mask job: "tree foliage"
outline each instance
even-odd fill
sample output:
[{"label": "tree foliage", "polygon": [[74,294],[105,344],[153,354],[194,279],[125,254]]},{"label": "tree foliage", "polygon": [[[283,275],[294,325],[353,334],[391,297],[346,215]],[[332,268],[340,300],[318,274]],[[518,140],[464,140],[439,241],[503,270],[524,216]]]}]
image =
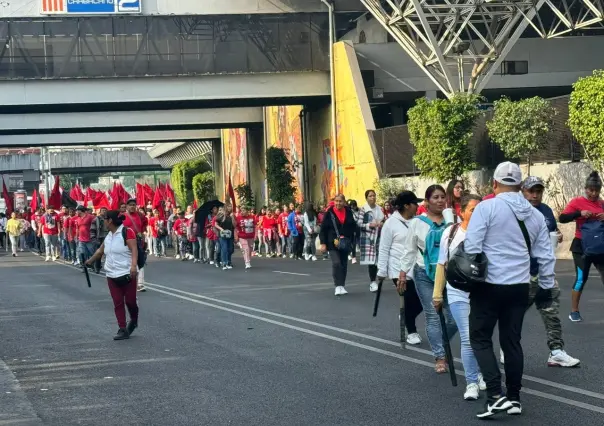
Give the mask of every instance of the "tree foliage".
[{"label": "tree foliage", "polygon": [[241,184],[234,189],[238,199],[240,205],[245,206],[249,208],[255,208],[255,201],[252,189],[249,184]]},{"label": "tree foliage", "polygon": [[569,108],[569,117],[568,124],[574,136],[584,149],[586,158],[591,162],[594,167],[601,171],[604,171],[604,70],[595,70],[591,76],[581,78],[573,84],[573,90],[570,97]]},{"label": "tree foliage", "polygon": [[428,100],[424,98],[418,99],[415,106],[408,111],[408,128],[411,142],[415,149],[414,161],[420,170],[422,176],[434,179],[438,181],[444,181],[461,176],[475,167],[468,144],[473,134],[473,127],[476,120],[482,113],[478,108],[480,97],[476,95],[459,94],[451,99],[442,99]]},{"label": "tree foliage", "polygon": [[540,97],[535,97],[514,101],[506,97],[494,102],[494,117],[486,124],[492,140],[499,145],[508,158],[515,159],[526,159],[530,168],[530,159],[533,154],[546,146],[548,136],[552,130],[554,117],[557,112],[548,101]]},{"label": "tree foliage", "polygon": [[397,197],[400,193],[406,190],[413,191],[416,189],[412,182],[403,179],[397,178],[383,178],[375,181],[373,186],[377,193],[378,198],[380,202],[386,202],[392,199]]},{"label": "tree foliage", "polygon": [[215,197],[215,190],[214,173],[210,171],[206,171],[206,172],[195,175],[192,180],[192,186],[195,200],[197,201],[199,205],[211,200]]},{"label": "tree foliage", "polygon": [[288,203],[293,202],[296,189],[293,185],[294,178],[290,162],[287,157],[286,152],[283,148],[271,147],[266,150],[266,167],[267,185],[270,199],[282,205]]},{"label": "tree foliage", "polygon": [[194,199],[193,186],[193,179],[196,175],[211,171],[211,168],[207,161],[203,160],[194,160],[190,161],[184,161],[173,166],[171,176],[171,184],[174,191],[177,203],[181,206],[185,206],[191,203]]}]

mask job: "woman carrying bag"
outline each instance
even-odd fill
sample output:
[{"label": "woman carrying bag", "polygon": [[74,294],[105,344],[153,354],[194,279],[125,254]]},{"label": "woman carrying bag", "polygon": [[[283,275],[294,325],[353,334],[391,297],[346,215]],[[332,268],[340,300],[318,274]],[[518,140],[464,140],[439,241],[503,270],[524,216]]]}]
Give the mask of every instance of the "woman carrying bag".
[{"label": "woman carrying bag", "polygon": [[[123,217],[119,211],[108,211],[103,219],[108,231],[102,245],[86,263],[89,267],[98,259],[105,255],[105,268],[109,290],[113,301],[115,314],[119,328],[114,340],[127,340],[138,325],[138,317],[139,309],[137,303],[137,294],[138,254],[136,234],[132,229],[123,227]],[[130,321],[126,324],[126,306],[130,316]]]},{"label": "woman carrying bag", "polygon": [[378,253],[380,232],[385,220],[385,217],[381,207],[376,204],[376,192],[373,190],[366,190],[365,195],[367,203],[359,212],[357,221],[360,235],[359,244],[361,256],[360,265],[367,265],[370,280],[370,284],[369,288],[372,293],[378,291],[378,285],[376,281],[378,268],[377,266],[378,260]]},{"label": "woman carrying bag", "polygon": [[329,208],[326,213],[319,233],[322,252],[329,251],[330,257],[332,261],[332,271],[334,282],[336,296],[344,295],[348,293],[345,289],[345,283],[347,274],[348,260],[348,256],[352,248],[352,240],[354,236],[356,228],[356,223],[352,211],[346,205],[345,195],[339,194],[334,199],[334,206]]}]

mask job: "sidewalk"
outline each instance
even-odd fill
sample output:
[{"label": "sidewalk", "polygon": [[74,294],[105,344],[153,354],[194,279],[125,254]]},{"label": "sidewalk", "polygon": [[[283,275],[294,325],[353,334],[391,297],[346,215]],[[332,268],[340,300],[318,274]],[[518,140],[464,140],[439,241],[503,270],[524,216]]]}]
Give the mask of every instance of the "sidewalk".
[{"label": "sidewalk", "polygon": [[43,424],[41,420],[36,414],[31,404],[24,393],[21,389],[19,384],[14,375],[7,365],[0,359],[0,425],[39,425]]}]

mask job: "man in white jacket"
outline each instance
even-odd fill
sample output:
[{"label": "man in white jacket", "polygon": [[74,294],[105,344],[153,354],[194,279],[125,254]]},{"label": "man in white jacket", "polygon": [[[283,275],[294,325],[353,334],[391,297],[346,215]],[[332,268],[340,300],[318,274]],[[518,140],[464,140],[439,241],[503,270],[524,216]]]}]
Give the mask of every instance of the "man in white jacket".
[{"label": "man in white jacket", "polygon": [[[487,386],[487,401],[483,410],[478,414],[478,418],[486,418],[503,411],[509,414],[521,414],[520,393],[524,359],[521,344],[521,332],[528,299],[530,275],[530,258],[535,258],[539,265],[539,283],[542,288],[552,288],[555,283],[555,258],[544,216],[527,201],[519,191],[522,180],[522,175],[519,166],[506,161],[495,169],[493,186],[496,197],[482,202],[476,207],[468,227],[465,242],[465,251],[470,254],[484,253],[488,260],[486,283],[478,286],[471,294],[470,333],[471,344]],[[500,343],[506,359],[505,367],[507,395],[502,392],[499,366],[493,350],[492,337],[494,327],[499,322]]]}]

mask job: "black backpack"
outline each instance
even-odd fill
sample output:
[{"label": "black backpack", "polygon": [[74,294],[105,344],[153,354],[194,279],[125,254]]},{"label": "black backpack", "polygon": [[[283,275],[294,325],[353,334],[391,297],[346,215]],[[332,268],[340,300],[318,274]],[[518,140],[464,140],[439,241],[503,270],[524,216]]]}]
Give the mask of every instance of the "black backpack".
[{"label": "black backpack", "polygon": [[[138,254],[137,263],[138,268],[141,269],[146,265],[147,255],[143,238],[136,237],[137,246],[137,250]],[[122,228],[122,236],[124,241],[124,245],[127,246],[127,232],[128,228],[124,226]]]}]

